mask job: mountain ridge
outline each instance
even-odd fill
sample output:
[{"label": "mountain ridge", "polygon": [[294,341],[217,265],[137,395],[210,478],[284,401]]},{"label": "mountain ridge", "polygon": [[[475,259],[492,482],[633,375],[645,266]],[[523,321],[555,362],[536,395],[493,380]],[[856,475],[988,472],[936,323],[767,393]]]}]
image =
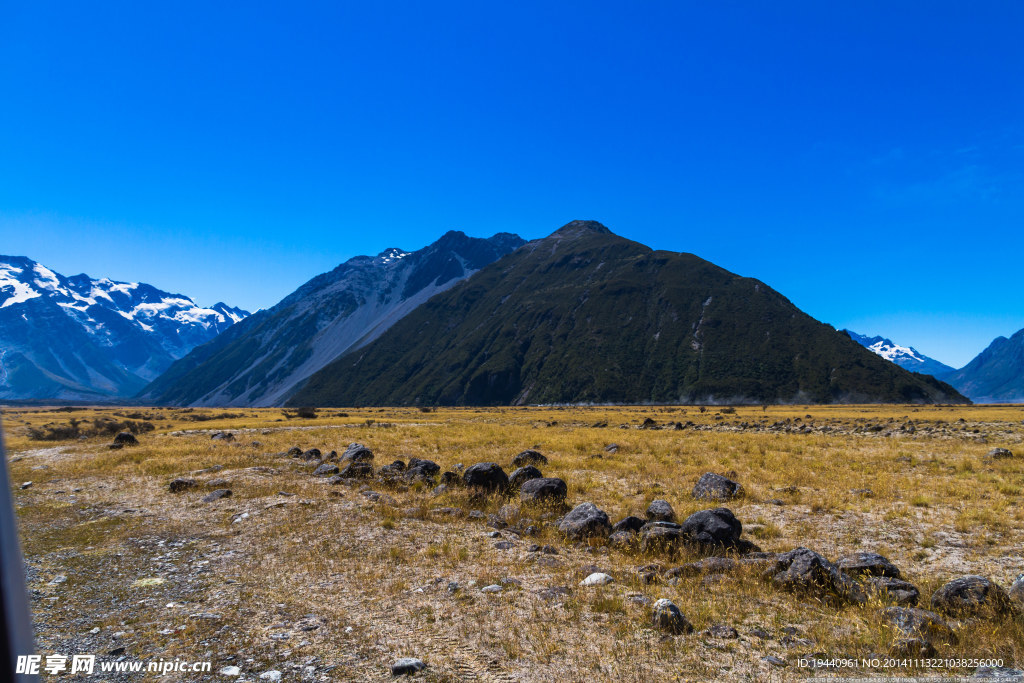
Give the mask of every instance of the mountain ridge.
[{"label": "mountain ridge", "polygon": [[142,400],[187,405],[265,406],[282,404],[297,384],[346,351],[369,343],[423,302],[524,243],[516,234],[498,233],[488,238],[474,238],[452,229],[424,248],[411,252],[391,247],[374,256],[354,256],[330,271],[315,276],[272,307],[254,314],[240,325],[206,345],[197,348],[138,394]]},{"label": "mountain ridge", "polygon": [[878,355],[910,371],[930,375],[941,379],[946,375],[955,372],[954,368],[923,354],[912,347],[902,346],[885,337],[879,336],[869,337],[846,329],[841,331],[846,333],[854,340]]},{"label": "mountain ridge", "polygon": [[[674,403],[717,400],[834,402],[859,400],[905,402],[964,401],[954,389],[930,377],[907,372],[869,352],[849,337],[807,316],[783,296],[757,280],[740,277],[694,255],[656,250],[615,235],[598,222],[572,221],[545,238],[529,243],[433,298],[359,351],[345,354],[316,373],[287,402],[291,405],[493,405],[535,403]],[[821,341],[821,351],[807,340]]]},{"label": "mountain ridge", "polygon": [[1009,337],[1000,336],[995,339],[966,366],[947,375],[942,378],[978,403],[1024,403],[1024,328]]}]

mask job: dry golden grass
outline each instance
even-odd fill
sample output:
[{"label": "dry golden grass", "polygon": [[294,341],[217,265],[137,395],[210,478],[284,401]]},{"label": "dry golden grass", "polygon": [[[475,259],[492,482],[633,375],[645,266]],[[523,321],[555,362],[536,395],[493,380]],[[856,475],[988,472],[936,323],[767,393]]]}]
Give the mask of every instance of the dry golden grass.
[{"label": "dry golden grass", "polygon": [[[567,544],[549,524],[535,537],[492,539],[482,521],[433,515],[431,508],[456,507],[494,513],[507,501],[490,500],[476,506],[459,490],[433,498],[428,487],[395,490],[371,481],[369,485],[389,499],[372,502],[357,487],[333,486],[310,475],[314,465],[273,455],[292,446],[339,450],[355,440],[374,449],[376,467],[410,456],[433,459],[444,469],[490,460],[508,466],[517,452],[535,446],[550,459],[543,472],[568,482],[570,504],[592,500],[614,520],[642,512],[655,497],[669,500],[680,518],[711,505],[691,499],[690,490],[703,472],[733,472],[747,494],[728,505],[763,549],[781,552],[803,544],[831,558],[866,549],[887,555],[921,591],[923,607],[934,589],[956,576],[982,573],[1006,587],[1024,568],[1024,451],[1021,407],[761,406],[736,408],[735,413],[695,407],[323,410],[317,419],[286,419],[280,410],[89,409],[71,413],[34,409],[5,410],[4,425],[42,653],[87,646],[103,653],[121,643],[132,657],[213,659],[215,669],[235,662],[251,678],[271,668],[296,681],[313,665],[312,681],[389,679],[388,664],[399,656],[417,656],[429,663],[423,680],[625,681],[796,678],[814,674],[797,666],[797,656],[863,657],[887,653],[895,634],[879,620],[880,604],[837,609],[770,588],[751,570],[647,585],[633,571],[652,560],[671,567],[692,558],[653,558],[603,547]],[[28,438],[29,426],[143,412],[155,426],[134,449],[108,450],[109,438],[39,443]],[[1007,666],[1024,665],[1024,626],[1019,618],[964,624],[958,645],[941,648],[941,657],[1002,658]],[[649,627],[650,611],[635,596],[673,599],[699,632],[667,638]],[[802,434],[755,431],[750,425],[788,420],[832,430]],[[222,469],[193,475],[202,485],[181,495],[167,492],[170,479],[219,465]],[[577,586],[592,565],[615,576],[616,583],[596,589]],[[214,503],[201,502],[213,479],[226,479],[234,496]],[[661,424],[692,421],[696,426],[681,431],[635,429],[647,416]],[[741,638],[723,641],[699,633],[716,623],[735,626]],[[989,461],[982,457],[994,445],[1018,451],[1017,458]],[[561,599],[544,600],[536,592],[557,585],[570,589]],[[210,431],[231,429],[238,439],[231,444],[211,441]],[[530,543],[554,545],[558,555],[525,552]],[[918,431],[882,436],[911,419]],[[498,595],[482,594],[478,588],[507,581]],[[771,654],[789,664],[777,669],[762,660]],[[236,416],[196,422],[191,417],[227,413]],[[516,548],[497,551],[495,540],[514,540]],[[872,423],[882,431],[852,433]],[[200,613],[218,614],[218,619],[189,618]],[[905,669],[860,674],[914,673]],[[59,573],[67,582],[47,585]]]}]

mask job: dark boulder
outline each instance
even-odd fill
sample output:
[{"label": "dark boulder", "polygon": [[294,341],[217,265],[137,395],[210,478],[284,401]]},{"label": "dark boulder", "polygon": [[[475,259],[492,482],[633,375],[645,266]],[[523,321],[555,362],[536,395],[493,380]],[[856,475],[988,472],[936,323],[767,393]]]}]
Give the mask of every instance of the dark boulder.
[{"label": "dark boulder", "polygon": [[486,462],[475,464],[467,468],[463,474],[463,480],[467,487],[488,492],[504,492],[508,486],[508,478],[505,472],[497,463]]},{"label": "dark boulder", "polygon": [[176,478],[169,483],[169,491],[172,493],[179,493],[197,486],[197,482],[195,479],[187,478]]},{"label": "dark boulder", "polygon": [[931,599],[931,608],[936,611],[956,616],[979,616],[987,613],[1006,614],[1010,612],[1010,599],[1006,592],[997,584],[984,577],[972,575],[955,579],[936,590]]},{"label": "dark boulder", "polygon": [[836,563],[840,570],[849,575],[854,576],[865,575],[883,577],[900,578],[900,570],[886,558],[880,554],[868,552],[858,552],[840,558]]},{"label": "dark boulder", "polygon": [[233,492],[229,489],[218,489],[205,496],[203,499],[204,502],[213,502],[223,498],[231,497]]},{"label": "dark boulder", "polygon": [[526,482],[532,479],[538,479],[543,477],[542,471],[531,465],[526,465],[513,471],[509,478],[509,489],[516,492]]},{"label": "dark boulder", "polygon": [[407,477],[432,477],[440,472],[440,466],[433,461],[425,459],[414,458],[410,458],[406,470]]},{"label": "dark boulder", "polygon": [[363,463],[368,462],[372,462],[374,458],[374,454],[370,449],[359,443],[351,443],[339,459],[343,462],[359,462]]},{"label": "dark boulder", "polygon": [[713,473],[705,473],[699,479],[692,492],[693,498],[708,500],[728,500],[742,495],[742,486],[736,482],[721,475]]},{"label": "dark boulder", "polygon": [[805,593],[828,603],[864,603],[867,598],[864,592],[854,580],[839,570],[837,566],[819,554],[806,548],[800,547],[776,557],[775,561],[763,575],[777,586],[787,590]]},{"label": "dark boulder", "polygon": [[611,532],[611,526],[607,514],[588,501],[578,505],[571,511],[563,517],[558,526],[559,530],[570,539],[577,540],[582,540],[594,537],[607,537]]},{"label": "dark boulder", "polygon": [[660,599],[653,605],[652,616],[652,624],[657,628],[671,634],[676,635],[691,633],[694,629],[690,623],[674,603],[666,599]]},{"label": "dark boulder", "polygon": [[450,487],[462,485],[462,479],[456,472],[446,471],[441,476],[441,484]]},{"label": "dark boulder", "polygon": [[339,473],[339,468],[337,465],[330,463],[323,463],[316,468],[313,473],[316,476],[331,476]]},{"label": "dark boulder", "polygon": [[918,604],[920,595],[919,590],[911,583],[901,579],[883,576],[869,576],[864,579],[863,586],[870,593],[878,595],[882,600],[902,606],[914,607]]},{"label": "dark boulder", "polygon": [[533,465],[548,464],[547,458],[538,451],[530,449],[521,452],[514,457],[512,461],[513,467],[523,467],[529,465]]},{"label": "dark boulder", "polygon": [[299,456],[302,460],[309,461],[316,460],[320,460],[322,455],[320,449],[314,447],[309,449],[305,451]]},{"label": "dark boulder", "polygon": [[612,529],[613,533],[623,532],[636,533],[645,525],[645,521],[639,517],[633,516],[628,516],[615,524]]},{"label": "dark boulder", "polygon": [[349,462],[341,469],[338,475],[341,479],[362,478],[369,478],[373,476],[374,472],[372,465],[367,462]]},{"label": "dark boulder", "polygon": [[567,493],[567,485],[561,478],[543,478],[528,479],[520,489],[520,500],[526,505],[545,505],[552,506],[564,504]]},{"label": "dark boulder", "polygon": [[667,501],[658,499],[651,502],[646,511],[646,518],[650,521],[659,521],[676,522],[676,514],[673,508]]},{"label": "dark boulder", "polygon": [[130,432],[120,432],[114,436],[113,444],[119,444],[122,446],[134,446],[139,444],[138,440],[135,435]]},{"label": "dark boulder", "polygon": [[681,525],[682,531],[689,543],[695,544],[706,552],[721,549],[739,548],[742,526],[740,522],[728,508],[715,508],[699,511],[689,516]]}]

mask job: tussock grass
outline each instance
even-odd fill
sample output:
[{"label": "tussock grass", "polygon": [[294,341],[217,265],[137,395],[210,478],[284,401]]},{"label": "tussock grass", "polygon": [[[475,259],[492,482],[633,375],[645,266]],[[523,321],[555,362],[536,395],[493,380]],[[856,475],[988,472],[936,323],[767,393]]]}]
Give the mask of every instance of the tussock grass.
[{"label": "tussock grass", "polygon": [[[510,459],[525,448],[539,448],[549,459],[542,472],[567,480],[570,503],[593,501],[615,521],[629,514],[641,516],[653,498],[668,499],[680,518],[716,504],[692,499],[690,490],[703,472],[720,472],[744,484],[745,496],[726,504],[748,528],[747,537],[772,552],[805,545],[833,559],[854,551],[878,551],[892,559],[921,590],[923,603],[944,582],[967,573],[985,574],[1005,586],[1019,573],[1024,513],[1024,407],[761,406],[722,410],[685,407],[319,410],[314,417],[285,417],[280,410],[83,409],[72,414],[83,421],[132,416],[155,425],[137,447],[109,451],[108,436],[45,442],[32,439],[33,430],[69,417],[43,409],[7,409],[3,416],[14,484],[32,480],[32,488],[14,491],[38,617],[44,653],[94,625],[126,632],[130,655],[214,659],[215,669],[229,658],[251,673],[311,660],[332,681],[381,678],[393,657],[415,654],[430,663],[426,680],[450,680],[466,674],[543,681],[798,678],[812,673],[796,668],[797,655],[864,656],[887,653],[896,635],[879,617],[881,602],[837,609],[769,587],[750,569],[643,584],[634,568],[655,561],[666,569],[698,557],[644,556],[636,550],[565,543],[550,520],[497,496],[476,501],[457,488],[435,498],[427,486],[391,487],[375,482],[336,487],[310,475],[315,464],[274,455],[294,446],[340,451],[353,440],[373,448],[376,467],[410,457],[433,459],[443,470],[493,460],[511,472]],[[964,624],[958,644],[941,648],[942,657],[1002,657],[1008,665],[1024,665],[1022,621],[1006,618]],[[432,514],[440,506],[532,520],[540,530],[535,537],[491,539],[483,521]],[[649,627],[650,600],[671,598],[698,630],[694,635],[667,638]],[[768,433],[741,427],[786,421],[834,428],[808,434]],[[616,577],[610,587],[580,588],[577,584],[593,567]],[[647,416],[659,423],[696,422],[683,431],[635,429]],[[699,633],[718,623],[738,629],[739,640],[718,640]],[[856,431],[870,425],[897,426],[911,420],[918,428],[914,434]],[[166,483],[178,476],[192,476],[200,485],[182,494],[169,494]],[[200,502],[221,478],[235,495],[215,503]],[[1019,452],[1013,459],[986,461],[983,455],[997,444]],[[768,654],[788,660],[787,669],[772,669],[761,659]],[[558,586],[569,589],[565,596],[543,599],[536,592]],[[555,546],[557,555],[526,552],[530,544]],[[364,486],[390,497],[394,504],[362,496]],[[236,434],[232,443],[209,439],[221,429]],[[479,592],[488,583],[505,586],[495,596]],[[198,612],[218,614],[216,622],[188,618]],[[497,540],[513,540],[515,548],[498,551]],[[316,619],[317,629],[302,631],[303,619]],[[47,585],[57,573],[68,576],[59,586]]]}]

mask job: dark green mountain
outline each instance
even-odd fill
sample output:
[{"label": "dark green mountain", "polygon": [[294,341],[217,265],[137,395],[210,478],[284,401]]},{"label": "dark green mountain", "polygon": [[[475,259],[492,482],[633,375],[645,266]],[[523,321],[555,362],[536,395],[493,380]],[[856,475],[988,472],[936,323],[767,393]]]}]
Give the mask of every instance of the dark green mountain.
[{"label": "dark green mountain", "polygon": [[848,336],[807,316],[781,295],[757,280],[740,277],[690,254],[658,251],[615,235],[597,222],[574,221],[542,240],[531,242],[418,307],[369,345],[344,355],[314,374],[288,402],[292,405],[494,405],[540,403],[615,403],[728,401],[875,402],[965,402],[955,389],[928,376],[908,372],[870,352]]}]

